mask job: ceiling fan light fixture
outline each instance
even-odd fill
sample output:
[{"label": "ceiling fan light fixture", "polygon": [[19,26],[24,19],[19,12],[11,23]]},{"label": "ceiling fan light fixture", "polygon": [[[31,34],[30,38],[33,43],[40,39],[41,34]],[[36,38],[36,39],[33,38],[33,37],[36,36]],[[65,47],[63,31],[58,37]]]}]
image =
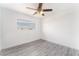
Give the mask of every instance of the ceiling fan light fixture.
[{"label": "ceiling fan light fixture", "polygon": [[43,11],[41,11],[36,13],[39,15],[42,15],[43,13]]},{"label": "ceiling fan light fixture", "polygon": [[41,16],[43,13],[43,11],[40,11]]}]

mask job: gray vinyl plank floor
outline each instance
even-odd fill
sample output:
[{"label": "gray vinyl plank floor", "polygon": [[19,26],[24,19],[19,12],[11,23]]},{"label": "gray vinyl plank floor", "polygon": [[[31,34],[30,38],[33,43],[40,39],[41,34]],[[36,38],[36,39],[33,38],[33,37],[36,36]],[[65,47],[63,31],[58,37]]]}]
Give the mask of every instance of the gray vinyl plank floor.
[{"label": "gray vinyl plank floor", "polygon": [[45,40],[39,39],[41,40],[37,40],[29,43],[24,44],[14,47],[2,50],[1,53],[2,56],[79,56],[79,51],[68,47],[59,45],[54,43],[49,42]]}]

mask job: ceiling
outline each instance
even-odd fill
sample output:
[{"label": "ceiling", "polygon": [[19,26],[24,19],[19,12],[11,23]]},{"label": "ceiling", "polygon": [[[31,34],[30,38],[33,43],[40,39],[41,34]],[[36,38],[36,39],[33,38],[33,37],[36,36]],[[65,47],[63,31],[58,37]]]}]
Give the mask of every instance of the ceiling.
[{"label": "ceiling", "polygon": [[[14,4],[10,3],[6,3],[8,4],[0,4],[1,7],[10,8],[8,9],[16,10],[16,11],[24,13],[35,17],[39,17],[39,16],[35,16],[32,14],[36,11],[27,9],[25,8],[28,7],[37,8],[38,7],[38,3],[12,3]],[[68,11],[70,10],[71,12],[70,8],[71,10],[72,8],[74,5],[75,4],[62,3],[44,3],[43,5],[43,9],[44,7],[45,9],[48,8],[52,8],[54,10],[51,12],[45,12],[45,16],[40,16],[42,17],[49,17],[49,15],[53,15],[53,16],[57,14],[59,14],[63,12]],[[78,3],[78,5],[79,5],[79,4]]]}]

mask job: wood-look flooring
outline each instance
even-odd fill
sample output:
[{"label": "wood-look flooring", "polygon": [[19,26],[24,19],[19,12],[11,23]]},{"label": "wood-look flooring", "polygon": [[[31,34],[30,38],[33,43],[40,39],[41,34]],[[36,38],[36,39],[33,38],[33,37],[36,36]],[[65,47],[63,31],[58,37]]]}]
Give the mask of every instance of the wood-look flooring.
[{"label": "wood-look flooring", "polygon": [[63,46],[53,43],[49,42],[45,40],[39,39],[41,40],[38,40],[28,43],[14,47],[2,50],[1,53],[2,56],[79,56],[79,51],[68,47]]}]

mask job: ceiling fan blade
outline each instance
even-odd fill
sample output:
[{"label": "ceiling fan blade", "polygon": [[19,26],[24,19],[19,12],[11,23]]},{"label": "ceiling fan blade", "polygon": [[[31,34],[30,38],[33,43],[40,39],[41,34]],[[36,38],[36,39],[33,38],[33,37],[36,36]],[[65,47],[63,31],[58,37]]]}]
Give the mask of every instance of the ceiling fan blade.
[{"label": "ceiling fan blade", "polygon": [[42,7],[43,3],[39,3],[38,8],[38,9],[42,9]]},{"label": "ceiling fan blade", "polygon": [[38,13],[36,12],[34,13],[32,14],[34,15]]},{"label": "ceiling fan blade", "polygon": [[53,11],[53,9],[43,9],[44,12],[51,11]]},{"label": "ceiling fan blade", "polygon": [[27,9],[36,10],[38,10],[30,7],[26,7]]}]

